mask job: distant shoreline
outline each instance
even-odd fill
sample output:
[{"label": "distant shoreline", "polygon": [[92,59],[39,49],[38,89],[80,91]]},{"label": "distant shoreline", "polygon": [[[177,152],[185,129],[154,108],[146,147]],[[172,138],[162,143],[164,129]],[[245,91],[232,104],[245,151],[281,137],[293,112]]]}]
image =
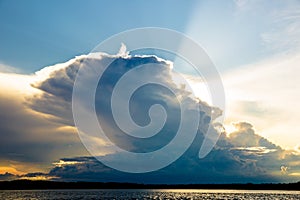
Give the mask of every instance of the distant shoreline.
[{"label": "distant shoreline", "polygon": [[42,181],[20,180],[16,180],[12,181],[0,181],[0,190],[32,190],[55,189],[222,189],[248,190],[287,190],[300,191],[300,182],[294,183],[270,183],[254,184],[250,183],[244,184],[149,184],[129,183],[107,182],[70,182],[48,181]]}]

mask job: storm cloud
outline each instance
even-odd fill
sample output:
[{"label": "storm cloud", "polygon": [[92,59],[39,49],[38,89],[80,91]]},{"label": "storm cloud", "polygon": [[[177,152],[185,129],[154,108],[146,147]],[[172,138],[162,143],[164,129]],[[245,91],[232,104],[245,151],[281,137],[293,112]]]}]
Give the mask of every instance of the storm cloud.
[{"label": "storm cloud", "polygon": [[[299,155],[295,152],[287,151],[258,135],[251,124],[247,122],[239,122],[235,124],[235,130],[230,133],[225,131],[221,132],[218,142],[210,153],[204,159],[199,159],[198,154],[208,126],[218,116],[213,116],[211,111],[221,114],[219,110],[198,99],[191,97],[189,91],[172,81],[172,71],[171,62],[159,58],[155,56],[132,56],[108,55],[101,52],[98,57],[79,56],[67,62],[46,68],[33,75],[28,75],[28,85],[33,91],[24,93],[13,89],[11,93],[0,92],[1,123],[0,130],[1,137],[0,152],[1,165],[9,165],[21,173],[17,175],[3,172],[0,179],[5,180],[17,178],[26,178],[43,177],[47,179],[74,181],[78,180],[91,181],[111,181],[157,183],[202,183],[263,182],[295,181],[300,170]],[[133,121],[142,126],[149,124],[148,108],[154,104],[161,104],[165,109],[168,115],[165,125],[160,133],[147,139],[134,139],[123,134],[116,125],[112,117],[109,98],[116,83],[123,74],[139,65],[146,64],[159,64],[165,66],[163,70],[155,68],[148,74],[136,78],[142,79],[150,75],[156,77],[179,94],[179,92],[192,111],[196,105],[200,107],[200,119],[196,137],[182,157],[167,167],[154,172],[142,174],[133,174],[121,172],[110,168],[104,165],[86,151],[77,134],[72,115],[72,94],[74,82],[79,69],[85,62],[101,68],[106,63],[111,61],[110,69],[106,70],[98,85],[95,100],[95,104],[98,118],[107,130],[112,133],[109,138],[120,147],[130,151],[139,152],[146,152],[159,149],[172,140],[177,129],[180,118],[177,117],[180,112],[177,107],[181,102],[175,101],[172,93],[166,88],[159,88],[154,85],[150,85],[139,88],[133,97],[130,105]],[[102,157],[108,158],[115,153],[105,144],[95,142],[104,145]],[[286,173],[282,174],[282,166],[287,166]],[[31,171],[25,170],[28,165],[32,166]],[[9,85],[1,85],[9,90]],[[109,93],[108,97],[102,94]]]}]

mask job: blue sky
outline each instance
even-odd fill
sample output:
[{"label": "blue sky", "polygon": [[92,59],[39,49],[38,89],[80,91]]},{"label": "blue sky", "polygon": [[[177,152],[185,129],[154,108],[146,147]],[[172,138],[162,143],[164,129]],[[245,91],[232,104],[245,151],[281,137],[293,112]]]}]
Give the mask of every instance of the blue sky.
[{"label": "blue sky", "polygon": [[262,42],[261,34],[270,31],[275,27],[272,16],[274,12],[286,7],[288,3],[280,1],[269,2],[265,1],[257,5],[244,1],[209,1],[124,1],[84,1],[76,0],[71,2],[51,1],[45,1],[41,2],[36,0],[22,1],[9,1],[1,0],[0,5],[0,29],[1,33],[0,40],[0,63],[15,67],[26,73],[30,73],[49,65],[65,61],[77,55],[88,53],[100,42],[112,35],[133,28],[153,26],[173,29],[187,34],[204,47],[215,62],[220,70],[227,69],[258,60],[271,53]]},{"label": "blue sky", "polygon": [[0,1],[0,30],[1,34],[0,41],[1,45],[0,50],[0,61],[8,65],[16,67],[26,72],[33,72],[46,66],[65,61],[77,55],[86,54],[92,50],[97,44],[112,35],[129,29],[148,26],[164,27],[177,30],[183,32],[195,3],[193,1],[187,2],[183,2],[175,6],[173,1],[104,1],[80,1],[76,0],[71,2],[51,1],[42,1],[31,0],[27,1]]},{"label": "blue sky", "polygon": [[[161,177],[166,177],[161,180],[170,183],[180,177],[183,182],[195,181],[210,182],[220,181],[225,182],[264,182],[295,181],[300,179],[300,133],[299,120],[300,82],[298,77],[300,58],[300,2],[296,0],[253,1],[247,0],[217,1],[182,1],[166,0],[142,1],[138,0],[128,1],[121,0],[107,1],[80,0],[68,1],[49,0],[44,1],[32,0],[23,1],[11,0],[0,0],[0,121],[0,137],[5,139],[0,141],[0,179],[29,178],[70,180],[71,176],[78,180],[98,180],[109,181],[109,177],[118,182],[120,173],[109,169],[90,156],[78,137],[76,128],[73,123],[70,100],[75,76],[82,60],[101,42],[114,34],[134,28],[151,27],[169,28],[185,34],[204,48],[220,73],[224,86],[226,98],[225,119],[223,125],[225,130],[212,153],[202,160],[190,159],[198,149],[197,143],[180,159],[166,168],[152,174],[145,174],[144,179],[153,183]],[[150,56],[133,58],[124,56],[120,58],[118,69],[109,71],[104,85],[110,88],[113,79],[136,63],[169,63]],[[193,76],[184,74],[192,88],[201,100],[209,101],[209,97],[203,96],[203,83]],[[151,98],[143,98],[145,93],[140,92],[142,103],[135,106],[139,108],[164,97],[163,92],[150,89],[147,94],[151,94]],[[154,70],[153,74],[176,89],[168,73]],[[137,149],[148,145],[129,144],[121,140],[120,145],[129,149]],[[121,177],[129,181],[140,180],[135,176],[121,173]],[[109,159],[110,147],[101,152],[104,159]],[[113,129],[113,123],[108,120],[106,125]],[[112,56],[104,55],[100,63]],[[204,139],[200,132],[197,140]],[[173,130],[174,126],[170,126],[165,130]],[[74,170],[78,171],[77,175],[71,174]],[[183,167],[191,170],[182,172]],[[225,167],[211,168],[216,165]],[[143,113],[135,112],[142,117]],[[209,110],[212,105],[206,105]],[[93,166],[93,171],[87,171]],[[105,110],[107,106],[101,104]]]}]

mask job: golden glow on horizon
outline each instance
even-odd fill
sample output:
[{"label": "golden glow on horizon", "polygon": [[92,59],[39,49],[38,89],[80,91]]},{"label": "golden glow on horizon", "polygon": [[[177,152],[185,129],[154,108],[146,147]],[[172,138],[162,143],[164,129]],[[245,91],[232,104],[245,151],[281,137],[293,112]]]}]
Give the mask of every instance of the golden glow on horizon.
[{"label": "golden glow on horizon", "polygon": [[30,180],[34,181],[41,180],[51,180],[59,177],[51,176],[45,176],[41,175],[39,176],[30,177],[26,176],[22,177],[19,179],[26,180]]},{"label": "golden glow on horizon", "polygon": [[300,178],[300,172],[296,172],[288,174],[290,176],[299,176]]},{"label": "golden glow on horizon", "polygon": [[8,166],[0,166],[0,174],[10,173],[11,174],[18,175],[22,175],[26,173],[19,171],[16,169],[12,167]]}]

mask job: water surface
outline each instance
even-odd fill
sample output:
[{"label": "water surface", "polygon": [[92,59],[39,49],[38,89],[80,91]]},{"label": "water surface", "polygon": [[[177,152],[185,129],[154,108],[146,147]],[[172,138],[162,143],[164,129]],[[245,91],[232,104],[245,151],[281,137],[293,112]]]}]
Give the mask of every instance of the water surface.
[{"label": "water surface", "polygon": [[106,189],[101,190],[23,190],[0,190],[0,199],[15,200],[23,200],[27,199],[36,200],[48,200],[61,199],[63,200],[68,199],[83,200],[90,199],[94,200],[103,199],[229,199],[227,200],[236,199],[282,199],[300,199],[300,191],[290,191],[268,190],[205,190],[183,189],[185,190],[177,189],[156,189],[152,190],[148,189],[145,190],[141,189],[120,189],[116,190]]}]

